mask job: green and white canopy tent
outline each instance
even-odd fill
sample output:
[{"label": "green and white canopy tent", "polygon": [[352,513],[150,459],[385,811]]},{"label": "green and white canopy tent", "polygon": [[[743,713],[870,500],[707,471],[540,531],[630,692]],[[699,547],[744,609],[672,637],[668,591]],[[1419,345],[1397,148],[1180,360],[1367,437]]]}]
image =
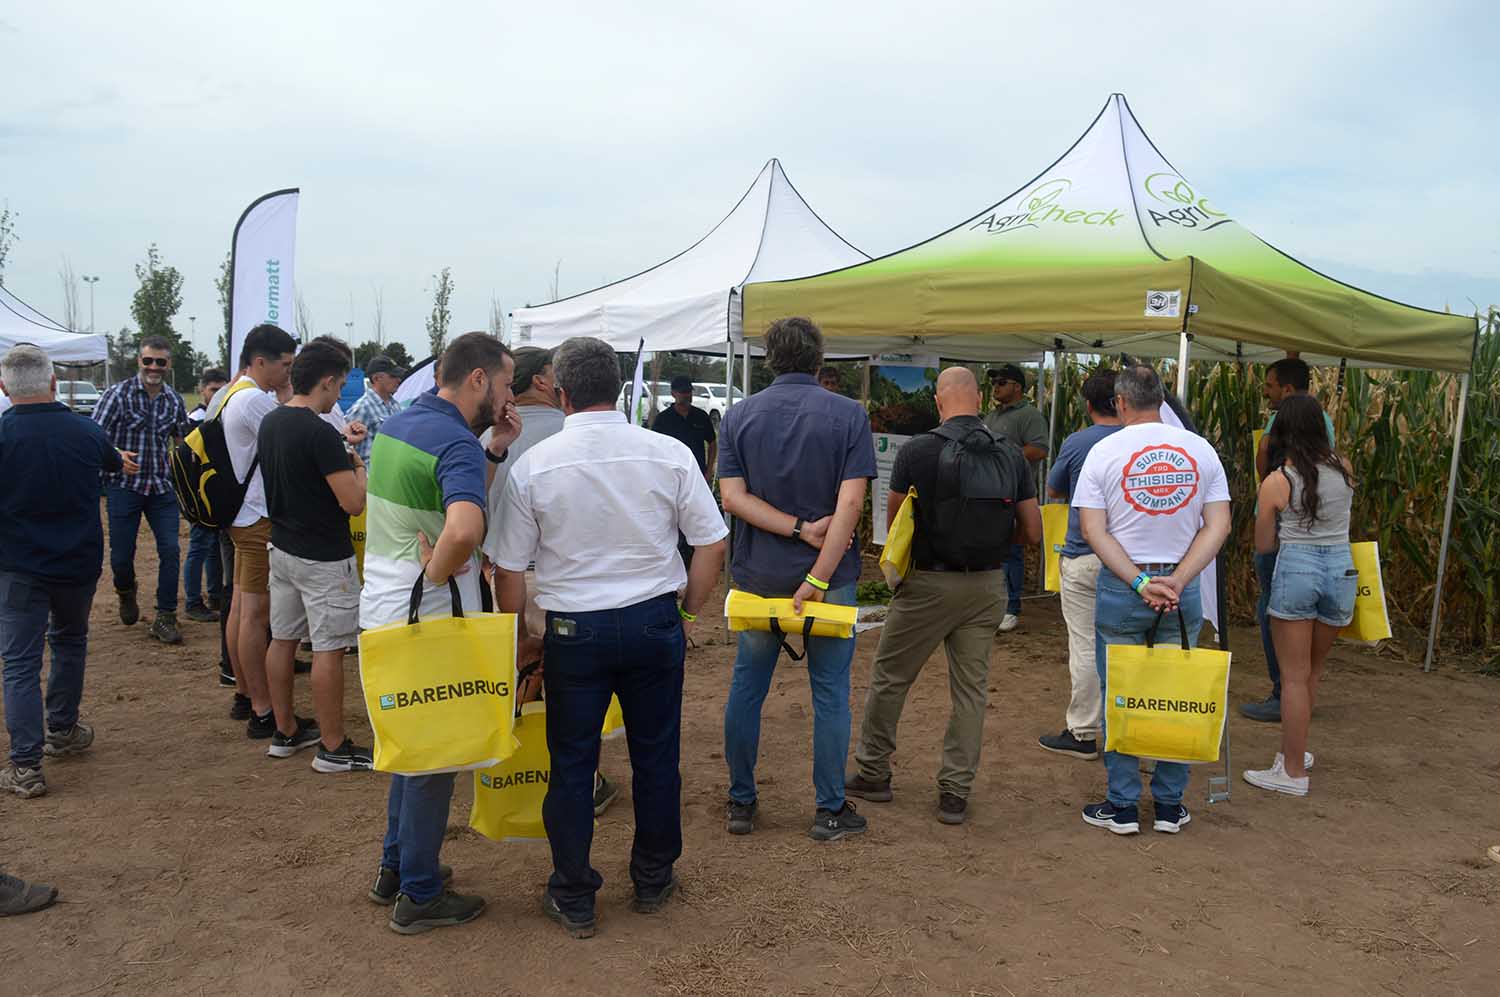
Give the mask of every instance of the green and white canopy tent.
[{"label": "green and white canopy tent", "polygon": [[[1430,369],[1464,374],[1439,569],[1439,587],[1445,562],[1470,364],[1478,332],[1478,320],[1405,305],[1330,278],[1263,241],[1169,163],[1149,139],[1121,94],[1113,94],[1080,139],[1039,175],[1002,200],[925,242],[868,262],[801,279],[747,284],[743,290],[744,329],[757,331],[783,315],[806,315],[822,327],[831,350],[871,353],[913,351],[969,360],[1039,360],[1047,351],[1187,358],[1268,363],[1294,350],[1310,363]],[[1429,662],[1439,606],[1435,598]]]}]

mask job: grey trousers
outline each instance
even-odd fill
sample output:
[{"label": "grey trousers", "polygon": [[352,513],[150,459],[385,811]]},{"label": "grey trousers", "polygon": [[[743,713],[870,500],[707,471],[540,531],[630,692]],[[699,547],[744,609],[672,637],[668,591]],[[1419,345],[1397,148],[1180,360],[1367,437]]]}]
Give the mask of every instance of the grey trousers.
[{"label": "grey trousers", "polygon": [[891,777],[890,756],[895,749],[897,727],[910,687],[939,643],[944,645],[948,659],[951,708],[937,779],[939,791],[967,798],[972,787],[981,752],[989,663],[994,635],[1005,608],[1004,570],[968,573],[913,571],[894,595],[875,658],[855,760],[862,777],[879,782]]}]

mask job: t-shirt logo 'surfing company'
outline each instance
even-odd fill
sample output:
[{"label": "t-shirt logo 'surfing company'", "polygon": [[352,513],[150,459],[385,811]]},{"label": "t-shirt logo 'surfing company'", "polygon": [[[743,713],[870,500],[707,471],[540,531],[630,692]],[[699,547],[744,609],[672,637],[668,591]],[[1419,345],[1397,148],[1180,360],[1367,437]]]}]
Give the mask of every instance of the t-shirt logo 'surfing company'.
[{"label": "t-shirt logo 'surfing company'", "polygon": [[1148,206],[1148,215],[1158,228],[1168,224],[1190,229],[1207,230],[1232,221],[1227,215],[1210,207],[1206,198],[1199,197],[1188,183],[1175,173],[1162,172],[1149,175],[1143,185],[1146,192],[1160,204],[1167,206],[1164,213]]},{"label": "t-shirt logo 'surfing company'", "polygon": [[1018,211],[1008,214],[993,211],[970,226],[970,230],[983,229],[986,234],[1002,234],[1025,228],[1036,228],[1043,223],[1079,224],[1101,226],[1115,226],[1123,216],[1119,210],[1076,209],[1062,203],[1063,197],[1071,191],[1072,181],[1065,178],[1056,178],[1042,182],[1021,198]]},{"label": "t-shirt logo 'surfing company'", "polygon": [[1170,515],[1183,508],[1197,494],[1200,478],[1197,463],[1183,448],[1165,444],[1156,444],[1140,450],[1129,459],[1122,474],[1122,489],[1127,502],[1136,509],[1149,515]]}]

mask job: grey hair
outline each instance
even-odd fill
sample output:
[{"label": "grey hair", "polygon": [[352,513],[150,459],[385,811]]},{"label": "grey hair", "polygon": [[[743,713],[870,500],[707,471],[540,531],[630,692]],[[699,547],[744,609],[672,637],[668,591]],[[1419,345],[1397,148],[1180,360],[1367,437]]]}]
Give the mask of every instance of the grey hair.
[{"label": "grey hair", "polygon": [[1149,366],[1142,364],[1132,364],[1122,368],[1116,375],[1114,389],[1115,396],[1123,399],[1134,409],[1145,411],[1155,411],[1163,404],[1165,395],[1163,385],[1156,371]]},{"label": "grey hair", "polygon": [[53,375],[53,365],[45,351],[32,344],[18,344],[10,349],[0,361],[0,381],[4,382],[7,393],[12,397],[38,397],[50,394]]},{"label": "grey hair", "polygon": [[565,341],[556,348],[552,358],[554,374],[558,384],[567,395],[569,403],[574,410],[581,410],[604,404],[614,404],[620,389],[621,379],[615,351],[606,343],[594,337],[574,337]]},{"label": "grey hair", "polygon": [[821,330],[810,320],[804,317],[788,317],[776,321],[767,329],[763,337],[766,364],[776,376],[792,373],[815,374],[823,363],[824,342]]}]

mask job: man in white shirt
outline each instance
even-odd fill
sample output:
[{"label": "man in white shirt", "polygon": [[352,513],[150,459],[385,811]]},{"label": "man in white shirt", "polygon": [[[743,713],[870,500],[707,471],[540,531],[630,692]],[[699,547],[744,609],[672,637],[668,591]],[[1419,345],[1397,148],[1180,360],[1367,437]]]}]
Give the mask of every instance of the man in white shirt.
[{"label": "man in white shirt", "polygon": [[[1085,460],[1072,500],[1085,541],[1102,563],[1095,594],[1096,666],[1104,699],[1107,703],[1106,645],[1142,644],[1155,625],[1164,644],[1179,640],[1179,616],[1193,645],[1203,620],[1198,576],[1218,553],[1230,530],[1229,494],[1224,469],[1213,447],[1199,435],[1161,422],[1164,393],[1160,378],[1149,366],[1135,365],[1122,368],[1115,381],[1115,406],[1123,428],[1095,444]],[[1142,790],[1138,758],[1106,750],[1107,800],[1083,808],[1083,821],[1121,835],[1139,832],[1138,801]],[[1187,764],[1157,761],[1151,779],[1155,830],[1175,834],[1191,819],[1181,801],[1190,776]]]},{"label": "man in white shirt", "polygon": [[[588,861],[593,835],[593,794],[602,727],[612,694],[620,698],[633,773],[635,835],[630,866],[637,913],[655,913],[676,889],[673,866],[681,851],[680,725],[685,645],[683,622],[695,619],[722,566],[727,529],[695,459],[681,442],[628,424],[614,406],[621,382],[614,351],[597,338],[574,338],[557,347],[554,363],[566,419],[563,431],[535,445],[511,468],[502,503],[497,557],[500,611],[525,613],[525,570],[536,562],[537,605],[546,612],[545,685],[551,773],[542,812],[555,867],[543,897],[544,910],[576,938],[594,933],[594,898],[603,881]],[[689,574],[676,551],[679,530],[696,550]]]},{"label": "man in white shirt", "polygon": [[228,531],[234,546],[233,592],[225,636],[238,691],[250,699],[251,713],[247,725],[247,737],[268,740],[276,731],[265,667],[270,615],[268,550],[270,531],[264,487],[258,459],[258,433],[262,419],[277,407],[276,393],[287,388],[297,343],[287,332],[273,325],[265,324],[253,328],[246,338],[240,359],[244,374],[234,385],[222,390],[211,415],[219,412],[234,473],[238,482],[248,483],[243,502]]}]

